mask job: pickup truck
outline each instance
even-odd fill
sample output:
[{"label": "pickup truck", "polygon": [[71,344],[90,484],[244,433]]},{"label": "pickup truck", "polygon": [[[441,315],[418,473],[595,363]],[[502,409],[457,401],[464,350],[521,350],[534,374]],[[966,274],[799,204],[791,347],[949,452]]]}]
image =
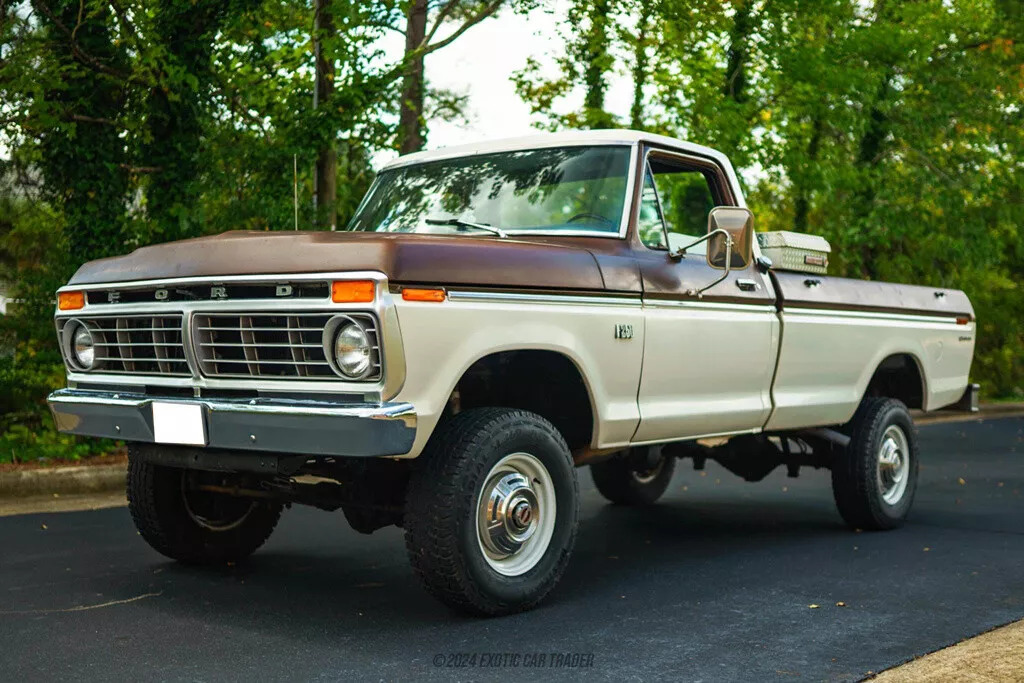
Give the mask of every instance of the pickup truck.
[{"label": "pickup truck", "polygon": [[268,539],[285,507],[299,503],[342,512],[354,529],[367,533],[392,524],[403,528],[410,564],[428,591],[452,607],[482,616],[532,608],[556,585],[569,560],[578,526],[578,467],[588,466],[598,492],[617,505],[651,505],[667,488],[677,459],[688,458],[698,470],[710,459],[752,482],[783,466],[794,477],[802,467],[829,468],[838,512],[851,528],[894,529],[906,518],[915,492],[920,454],[910,409],[930,411],[975,400],[977,386],[967,383],[977,331],[972,306],[962,291],[826,276],[823,253],[783,270],[763,254],[733,166],[721,152],[675,139],[631,131],[587,131],[488,142],[402,156],[382,168],[345,231],[242,231],[154,246],[85,264],[58,293],[55,329],[67,368],[67,386],[48,398],[61,432],[127,441],[129,510],[142,538],[163,555],[187,563],[223,563],[243,560]]}]

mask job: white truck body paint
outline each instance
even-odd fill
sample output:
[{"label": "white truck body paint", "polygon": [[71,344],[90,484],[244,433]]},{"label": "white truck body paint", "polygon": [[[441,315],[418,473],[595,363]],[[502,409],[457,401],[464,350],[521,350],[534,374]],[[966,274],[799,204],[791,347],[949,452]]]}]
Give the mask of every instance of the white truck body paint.
[{"label": "white truck body paint", "polygon": [[642,419],[634,441],[650,442],[750,430],[763,425],[771,408],[770,389],[778,342],[778,318],[774,307],[694,302],[645,301],[644,310],[646,333],[644,367],[639,388],[639,402]]},{"label": "white truck body paint", "polygon": [[[584,377],[595,418],[592,445],[599,448],[627,447],[641,420],[636,397],[644,350],[644,313],[637,299],[604,297],[601,304],[580,305],[571,299],[562,302],[559,296],[518,298],[512,294],[503,299],[461,300],[456,290],[451,300],[438,304],[397,300],[397,309],[406,355],[406,380],[395,401],[415,403],[418,420],[417,439],[407,458],[419,455],[463,373],[477,360],[494,353],[515,350],[547,350],[562,353],[574,363]],[[632,339],[615,339],[614,332],[616,324],[633,325]]]},{"label": "white truck body paint", "polygon": [[951,318],[805,309],[792,309],[782,311],[782,343],[778,370],[772,392],[775,409],[765,428],[779,430],[844,423],[852,417],[875,370],[884,359],[894,354],[909,354],[917,363],[924,381],[924,410],[934,410],[958,401],[966,386],[974,346],[975,324],[959,325]]}]

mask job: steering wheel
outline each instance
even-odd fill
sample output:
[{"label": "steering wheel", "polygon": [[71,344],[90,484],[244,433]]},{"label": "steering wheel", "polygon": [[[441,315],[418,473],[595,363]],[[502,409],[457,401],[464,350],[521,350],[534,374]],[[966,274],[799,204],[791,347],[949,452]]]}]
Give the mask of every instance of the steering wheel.
[{"label": "steering wheel", "polygon": [[568,219],[565,223],[570,223],[584,219],[595,219],[603,222],[609,225],[614,225],[613,221],[601,215],[587,212],[583,212],[575,215]]}]

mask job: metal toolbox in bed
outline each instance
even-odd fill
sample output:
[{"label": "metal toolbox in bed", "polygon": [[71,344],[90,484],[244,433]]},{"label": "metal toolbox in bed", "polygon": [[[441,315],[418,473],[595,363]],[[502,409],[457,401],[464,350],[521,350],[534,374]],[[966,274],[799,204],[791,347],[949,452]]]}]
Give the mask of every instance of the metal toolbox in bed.
[{"label": "metal toolbox in bed", "polygon": [[772,260],[775,269],[818,274],[826,274],[831,247],[826,239],[820,236],[786,231],[758,233],[757,237],[761,252]]}]

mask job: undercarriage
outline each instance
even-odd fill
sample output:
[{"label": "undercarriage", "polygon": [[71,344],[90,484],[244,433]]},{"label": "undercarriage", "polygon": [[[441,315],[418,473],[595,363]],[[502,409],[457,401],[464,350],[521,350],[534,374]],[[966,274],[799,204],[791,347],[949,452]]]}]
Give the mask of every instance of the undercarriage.
[{"label": "undercarriage", "polygon": [[[312,457],[150,444],[131,444],[131,458],[155,465],[187,471],[186,485],[198,491],[240,498],[268,501],[287,506],[305,505],[328,511],[341,510],[354,530],[367,534],[390,525],[401,527],[409,478],[416,461],[376,458]],[[785,467],[789,477],[797,477],[802,467],[829,468],[836,455],[849,441],[849,437],[837,431],[821,429],[797,433],[748,435],[714,441],[688,441],[650,447],[638,447],[618,452],[609,457],[639,472],[654,472],[663,460],[690,459],[695,470],[703,470],[708,460],[716,462],[732,473],[750,482],[761,481],[778,467]]]}]

